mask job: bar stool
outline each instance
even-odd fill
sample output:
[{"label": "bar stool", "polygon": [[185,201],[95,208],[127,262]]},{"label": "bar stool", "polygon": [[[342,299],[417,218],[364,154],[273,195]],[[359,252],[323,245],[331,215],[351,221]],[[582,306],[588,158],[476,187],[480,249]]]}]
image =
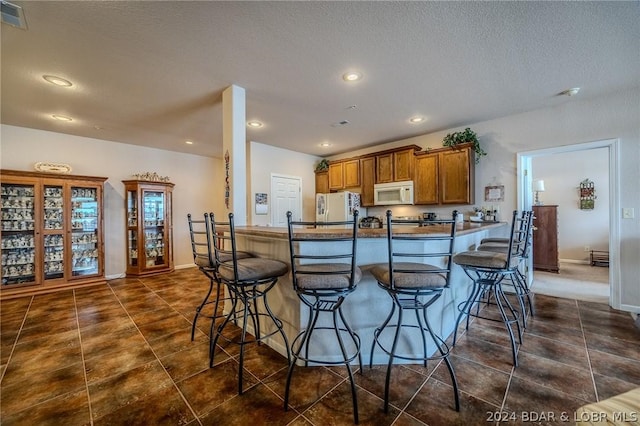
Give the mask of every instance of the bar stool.
[{"label": "bar stool", "polygon": [[[515,339],[511,325],[515,323],[517,331],[519,343],[522,343],[522,331],[520,325],[519,313],[508,300],[502,288],[502,282],[508,275],[513,281],[520,262],[519,255],[524,246],[524,237],[516,232],[521,221],[516,210],[513,215],[509,240],[506,253],[476,250],[459,253],[453,257],[453,262],[462,267],[465,272],[473,282],[472,290],[467,301],[459,304],[458,308],[460,312],[457,318],[453,342],[454,346],[457,339],[458,326],[463,316],[467,316],[466,329],[468,329],[470,316],[496,321],[502,321],[507,329],[510,339],[513,357],[513,365],[517,367],[517,351]],[[480,308],[481,303],[493,304],[497,305],[501,319],[499,320],[481,315]],[[496,299],[494,303],[490,302],[492,297]],[[506,314],[508,309],[510,315]],[[473,312],[475,306],[476,312]]]},{"label": "bar stool", "polygon": [[[264,340],[278,333],[282,336],[287,353],[287,359],[289,363],[291,359],[287,338],[283,330],[283,324],[273,313],[268,303],[267,294],[275,285],[280,277],[288,272],[288,267],[285,263],[275,260],[256,257],[241,258],[236,247],[235,227],[233,213],[229,213],[227,222],[216,221],[213,213],[210,213],[210,220],[217,274],[221,283],[225,284],[231,294],[232,307],[222,323],[215,328],[210,344],[210,368],[214,365],[215,347],[219,338],[240,345],[238,388],[238,394],[243,394],[243,375],[244,349],[247,344],[254,343],[260,344]],[[242,322],[242,330],[240,338],[235,340],[224,336],[223,332],[232,319]],[[261,335],[260,322],[260,317],[265,317],[271,320],[275,326],[275,330]],[[254,339],[247,339],[247,325],[250,319],[253,325]],[[260,311],[258,304],[261,300],[265,311]],[[238,309],[238,302],[242,303],[242,308]],[[231,260],[223,261],[230,256]]]},{"label": "bar stool", "polygon": [[[527,319],[526,310],[526,305],[528,305],[530,315],[534,316],[535,312],[531,298],[531,291],[521,267],[519,266],[514,274],[506,277],[508,281],[502,283],[513,286],[515,292],[522,312],[522,327],[526,328]],[[532,238],[532,234],[533,211],[525,210],[521,212],[517,228],[514,232],[517,234],[514,238],[517,240],[524,238],[524,243],[519,247],[515,254],[519,259],[521,265],[525,263],[529,256]],[[490,251],[502,253],[507,253],[509,238],[484,238],[476,249],[482,251]]]},{"label": "bar stool", "polygon": [[[288,408],[291,379],[297,361],[303,361],[306,367],[310,362],[327,365],[345,364],[350,379],[353,405],[354,423],[359,423],[356,389],[350,363],[357,357],[362,372],[362,362],[360,350],[360,337],[351,329],[342,312],[342,306],[346,297],[354,291],[361,278],[361,270],[356,265],[356,252],[358,213],[356,209],[352,220],[333,222],[313,222],[293,221],[291,212],[287,212],[287,216],[293,287],[299,298],[309,309],[307,325],[292,341],[292,358],[287,375],[284,404],[285,412]],[[309,353],[312,343],[319,343],[321,338],[327,334],[322,331],[329,331],[331,335],[335,334],[343,358],[338,361],[326,360]],[[333,235],[319,235],[315,237],[297,234],[293,228],[298,226],[311,227],[342,227]],[[332,317],[332,327],[318,325],[318,319],[321,313],[330,313]],[[314,247],[308,251],[305,243],[313,243]],[[346,345],[343,336],[348,337],[352,344]]]},{"label": "bar stool", "polygon": [[[217,276],[216,264],[214,258],[214,253],[212,249],[212,241],[208,214],[205,212],[203,220],[194,220],[191,214],[187,215],[190,234],[190,238],[194,262],[199,269],[209,280],[209,288],[203,300],[196,309],[191,331],[191,340],[194,340],[197,321],[201,315],[212,320],[211,329],[217,318],[221,318],[225,315],[218,315],[218,309],[221,303],[230,297],[221,297],[223,294],[223,286]],[[214,305],[212,313],[208,314],[203,313],[203,309],[210,304]],[[244,258],[253,257],[250,253],[242,252],[238,252],[238,258]],[[221,259],[223,262],[231,260],[231,256],[225,256]],[[215,287],[215,299],[209,299]]]},{"label": "bar stool", "polygon": [[[394,359],[421,361],[426,368],[427,361],[443,359],[450,373],[454,394],[456,412],[460,409],[458,385],[454,370],[449,358],[450,347],[434,330],[430,324],[427,311],[449,286],[452,264],[452,258],[455,239],[457,210],[453,212],[452,219],[426,221],[430,225],[440,225],[436,228],[420,228],[421,233],[400,233],[397,226],[409,223],[424,225],[425,221],[398,220],[392,218],[390,210],[386,212],[388,251],[388,263],[375,265],[371,271],[379,286],[387,292],[393,301],[391,311],[380,327],[376,328],[371,350],[370,365],[372,365],[375,346],[379,346],[389,357],[386,375],[384,399],[384,412],[388,413],[391,370]],[[401,333],[407,342],[418,339],[409,334],[410,329],[419,330],[422,347],[422,356],[401,355],[396,352]],[[392,345],[390,349],[380,340],[386,329],[395,329]],[[439,353],[433,355],[428,351],[427,338],[425,332],[429,334]],[[406,323],[404,316],[404,311],[414,311],[417,324]],[[408,248],[416,243],[420,244],[420,250]],[[397,309],[397,320],[392,322]]]}]

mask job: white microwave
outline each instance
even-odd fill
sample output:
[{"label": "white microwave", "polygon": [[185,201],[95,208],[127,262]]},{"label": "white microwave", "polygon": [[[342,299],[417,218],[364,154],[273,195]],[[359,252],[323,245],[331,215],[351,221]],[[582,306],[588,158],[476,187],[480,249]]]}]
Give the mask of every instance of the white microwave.
[{"label": "white microwave", "polygon": [[402,181],[400,182],[394,182],[374,185],[374,205],[380,205],[384,206],[389,205],[414,205],[414,190],[413,181]]}]

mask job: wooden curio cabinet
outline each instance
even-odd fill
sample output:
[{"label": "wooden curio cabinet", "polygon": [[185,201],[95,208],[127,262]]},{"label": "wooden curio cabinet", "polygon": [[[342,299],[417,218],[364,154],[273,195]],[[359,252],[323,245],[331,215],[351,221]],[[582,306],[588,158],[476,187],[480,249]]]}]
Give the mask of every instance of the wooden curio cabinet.
[{"label": "wooden curio cabinet", "polygon": [[0,174],[2,222],[0,233],[2,259],[1,294],[3,298],[20,295],[41,293],[65,287],[86,285],[104,282],[103,203],[103,185],[107,178],[21,171],[2,170]]},{"label": "wooden curio cabinet", "polygon": [[174,183],[136,180],[125,180],[125,201],[127,226],[126,230],[127,276],[142,276],[170,272],[174,270],[172,239],[172,195]]}]

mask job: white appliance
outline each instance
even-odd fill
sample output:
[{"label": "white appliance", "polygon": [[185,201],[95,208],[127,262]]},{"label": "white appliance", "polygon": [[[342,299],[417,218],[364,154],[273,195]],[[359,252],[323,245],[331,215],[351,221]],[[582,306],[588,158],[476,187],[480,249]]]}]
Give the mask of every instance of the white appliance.
[{"label": "white appliance", "polygon": [[391,205],[414,205],[414,190],[413,181],[402,181],[400,182],[394,182],[374,185],[374,205],[380,205],[384,206]]},{"label": "white appliance", "polygon": [[366,216],[366,209],[360,206],[360,194],[351,192],[339,192],[335,193],[320,193],[316,194],[316,221],[320,222],[341,221],[353,220],[354,211],[358,209],[360,218]]}]

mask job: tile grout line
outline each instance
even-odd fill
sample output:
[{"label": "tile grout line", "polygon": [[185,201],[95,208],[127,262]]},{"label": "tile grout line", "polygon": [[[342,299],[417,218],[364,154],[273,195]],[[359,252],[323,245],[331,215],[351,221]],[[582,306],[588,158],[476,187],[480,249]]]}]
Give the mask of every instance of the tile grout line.
[{"label": "tile grout line", "polygon": [[5,375],[12,357],[15,350],[15,346],[16,346],[21,333],[24,327],[28,313],[32,305],[35,296],[31,296],[31,299],[26,309],[21,323],[18,332],[12,345],[11,346],[11,351],[6,364],[5,368],[2,373],[0,377],[0,384],[3,382]]},{"label": "tile grout line", "polygon": [[589,369],[595,395],[596,402],[599,402],[599,397],[594,375],[593,368],[586,340],[586,337],[582,320],[582,316],[580,312],[580,308],[579,301],[575,300],[581,332],[584,344],[584,348],[586,353]]},{"label": "tile grout line", "polygon": [[86,363],[84,353],[84,346],[83,346],[79,320],[78,307],[76,294],[77,290],[74,289],[72,293],[73,297],[75,314],[76,323],[78,336],[80,345],[80,352],[82,364],[85,387],[89,411],[89,420],[91,425],[94,425],[92,405],[90,396],[88,379],[87,374]]},{"label": "tile grout line", "polygon": [[[198,424],[202,426],[202,422],[192,406],[177,385],[175,381],[168,372],[152,346],[150,345],[148,340],[140,330],[137,324],[129,312],[123,304],[115,291],[107,281],[108,287],[116,298],[117,301],[124,310],[138,332],[150,349],[157,361],[158,362],[176,390],[193,415]],[[155,292],[139,279],[135,278],[150,291],[155,294]],[[163,297],[162,300],[167,303]],[[174,311],[174,308],[169,305]]]}]

